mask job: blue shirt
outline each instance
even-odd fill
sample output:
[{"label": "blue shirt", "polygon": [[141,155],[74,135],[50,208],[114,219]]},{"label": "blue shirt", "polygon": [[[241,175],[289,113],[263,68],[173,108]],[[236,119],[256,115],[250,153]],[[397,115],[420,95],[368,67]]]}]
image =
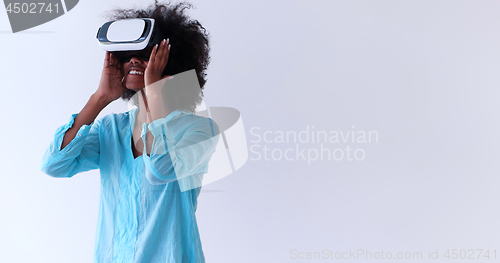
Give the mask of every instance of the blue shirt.
[{"label": "blue shirt", "polygon": [[53,177],[71,177],[77,173],[100,168],[100,190],[99,213],[95,241],[94,262],[102,263],[107,262],[205,262],[195,214],[203,176],[207,171],[210,158],[214,152],[218,141],[219,127],[212,119],[198,116],[186,111],[178,110],[170,113],[167,117],[153,121],[149,125],[143,124],[141,136],[145,145],[146,125],[154,137],[150,156],[143,149],[143,154],[134,159],[132,148],[132,134],[136,116],[140,109],[136,108],[124,113],[108,115],[88,125],[83,125],[75,137],[64,149],[60,150],[65,132],[71,127],[77,114],[73,114],[68,123],[57,129],[53,140],[42,159],[41,170]]}]

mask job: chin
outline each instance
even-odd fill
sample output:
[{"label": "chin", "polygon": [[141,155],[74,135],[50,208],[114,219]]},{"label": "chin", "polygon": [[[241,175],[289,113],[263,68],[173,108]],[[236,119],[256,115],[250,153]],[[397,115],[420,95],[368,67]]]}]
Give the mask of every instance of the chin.
[{"label": "chin", "polygon": [[126,77],[124,83],[123,83],[126,88],[131,90],[138,91],[144,89],[145,85],[144,79],[142,78],[130,78]]}]

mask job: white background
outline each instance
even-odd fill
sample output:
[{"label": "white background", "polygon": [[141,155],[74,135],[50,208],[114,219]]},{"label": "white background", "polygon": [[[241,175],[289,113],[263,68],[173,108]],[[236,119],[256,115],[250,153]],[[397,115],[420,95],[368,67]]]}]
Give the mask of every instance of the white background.
[{"label": "white background", "polygon": [[[247,134],[249,150],[265,146],[278,152],[298,146],[293,143],[265,143],[249,132],[254,127],[259,127],[258,135],[268,131],[304,131],[307,127],[327,131],[378,131],[379,143],[351,144],[351,148],[363,148],[366,154],[363,161],[305,160],[257,160],[256,153],[250,153],[248,162],[234,174],[204,187],[199,199],[197,216],[206,262],[326,262],[334,260],[305,260],[293,259],[299,252],[344,251],[363,249],[373,252],[421,252],[426,263],[429,250],[439,249],[439,259],[430,262],[454,262],[443,257],[447,249],[470,249],[495,249],[500,260],[499,122],[500,50],[500,1],[421,0],[417,1],[286,1],[266,0],[262,1],[191,1],[197,8],[187,13],[200,21],[211,34],[212,58],[205,93],[207,105],[234,107],[241,112]],[[0,12],[2,113],[0,184],[0,262],[92,262],[99,193],[99,171],[79,174],[70,179],[55,179],[40,172],[40,161],[57,128],[67,122],[71,114],[79,112],[99,83],[104,55],[95,38],[97,30],[106,20],[100,15],[115,7],[143,7],[155,1],[107,1],[83,0],[66,15],[26,31],[12,34],[6,12]],[[125,101],[115,101],[99,115],[128,110]],[[319,143],[299,143],[299,147],[319,149]],[[323,147],[344,149],[347,144],[326,143]],[[382,262],[361,257],[358,261]]]}]

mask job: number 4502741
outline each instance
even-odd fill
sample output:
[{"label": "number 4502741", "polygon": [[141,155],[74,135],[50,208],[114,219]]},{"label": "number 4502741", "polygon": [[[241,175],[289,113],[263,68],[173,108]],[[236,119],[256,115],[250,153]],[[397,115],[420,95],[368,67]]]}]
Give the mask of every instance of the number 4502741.
[{"label": "number 4502741", "polygon": [[46,7],[45,5],[47,4],[43,3],[36,3],[38,4],[33,3],[27,4],[29,3],[8,3],[10,4],[6,7],[6,11],[9,13],[31,13],[35,14],[38,13],[47,12],[51,13],[53,12],[58,13],[58,3],[57,3],[53,5],[55,9],[53,11],[51,3],[49,3]]}]

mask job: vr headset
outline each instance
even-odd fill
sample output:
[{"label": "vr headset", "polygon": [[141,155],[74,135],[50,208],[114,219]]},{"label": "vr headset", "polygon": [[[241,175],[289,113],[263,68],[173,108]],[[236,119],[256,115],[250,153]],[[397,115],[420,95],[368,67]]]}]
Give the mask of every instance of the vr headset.
[{"label": "vr headset", "polygon": [[132,19],[127,19],[110,21],[103,24],[99,29],[96,37],[99,41],[99,45],[105,50],[114,54],[120,59],[122,63],[129,61],[134,56],[139,57],[148,62],[152,50],[155,45],[160,43],[165,37],[160,31],[153,18],[134,18]]}]

